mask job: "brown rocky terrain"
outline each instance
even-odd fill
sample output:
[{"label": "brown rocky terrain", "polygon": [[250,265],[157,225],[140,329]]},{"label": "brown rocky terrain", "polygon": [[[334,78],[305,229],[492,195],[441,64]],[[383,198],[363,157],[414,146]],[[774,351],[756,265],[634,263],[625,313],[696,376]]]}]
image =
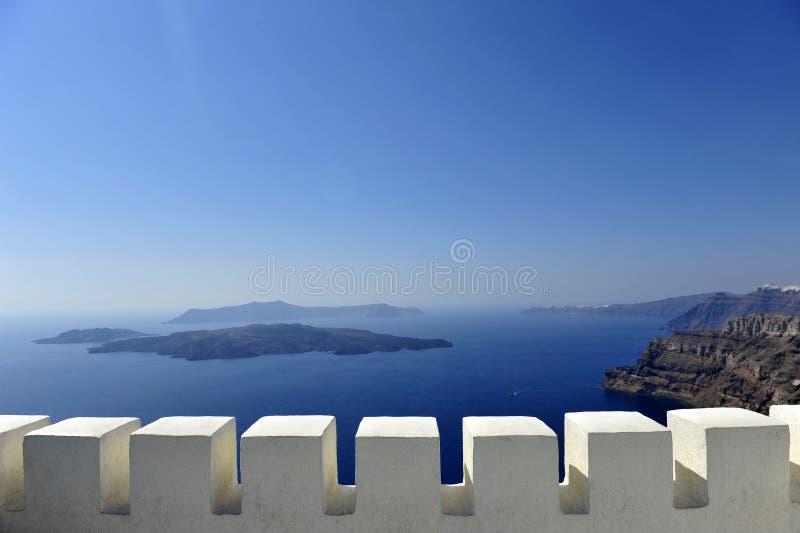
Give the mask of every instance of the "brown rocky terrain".
[{"label": "brown rocky terrain", "polygon": [[695,406],[738,406],[765,413],[772,404],[800,404],[800,316],[756,313],[742,318],[729,319],[718,332],[706,330],[679,333],[651,341],[635,365],[606,370],[605,387],[610,390],[664,397],[680,400]]}]

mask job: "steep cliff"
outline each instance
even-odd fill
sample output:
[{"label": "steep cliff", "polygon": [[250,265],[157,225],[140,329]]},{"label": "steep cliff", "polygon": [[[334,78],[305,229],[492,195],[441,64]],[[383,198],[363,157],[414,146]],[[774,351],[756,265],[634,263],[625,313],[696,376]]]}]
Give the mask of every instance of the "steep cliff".
[{"label": "steep cliff", "polygon": [[668,322],[667,327],[672,331],[719,330],[727,320],[736,317],[742,317],[755,313],[782,314],[800,314],[800,287],[794,286],[787,286],[765,285],[753,292],[742,296],[726,293],[716,293],[706,300],[696,305],[680,316]]},{"label": "steep cliff", "polygon": [[719,331],[685,332],[656,339],[649,344],[635,365],[606,370],[605,388],[612,390],[678,399],[695,406],[737,406],[764,412],[773,404],[800,404],[800,316],[757,314],[728,320]]}]

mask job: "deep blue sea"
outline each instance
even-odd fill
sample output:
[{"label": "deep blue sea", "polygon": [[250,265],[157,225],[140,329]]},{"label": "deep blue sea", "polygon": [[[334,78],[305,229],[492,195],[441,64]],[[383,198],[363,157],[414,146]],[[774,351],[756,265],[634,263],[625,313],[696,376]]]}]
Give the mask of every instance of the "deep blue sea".
[{"label": "deep blue sea", "polygon": [[[405,336],[445,338],[454,344],[453,348],[348,356],[314,353],[227,360],[189,361],[151,354],[134,353],[88,354],[86,345],[33,345],[32,339],[53,336],[71,328],[124,327],[155,333],[201,328],[160,324],[170,316],[136,317],[60,317],[0,321],[0,414],[49,414],[56,420],[77,416],[137,416],[144,424],[166,415],[235,415],[239,434],[263,415],[328,414],[337,416],[340,483],[354,484],[354,435],[362,416],[436,416],[441,436],[442,476],[444,483],[461,482],[461,420],[463,416],[522,415],[539,417],[562,436],[564,412],[602,410],[636,410],[663,423],[666,410],[678,407],[675,403],[607,392],[602,387],[604,368],[633,363],[650,339],[663,333],[663,318],[620,318],[572,315],[523,315],[515,311],[428,311],[424,316],[389,319],[306,320],[311,325],[360,328]],[[232,326],[228,323],[203,325],[208,329]]]}]

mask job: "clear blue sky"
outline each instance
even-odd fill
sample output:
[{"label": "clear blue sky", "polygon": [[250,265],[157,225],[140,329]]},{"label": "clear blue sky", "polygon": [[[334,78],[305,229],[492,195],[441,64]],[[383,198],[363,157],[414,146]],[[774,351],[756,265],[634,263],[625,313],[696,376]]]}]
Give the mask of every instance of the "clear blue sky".
[{"label": "clear blue sky", "polygon": [[393,265],[402,270],[433,259],[446,261],[451,240],[468,237],[478,249],[473,264],[534,265],[550,296],[434,296],[425,292],[393,298],[288,295],[282,298],[299,303],[353,303],[384,300],[402,304],[528,304],[621,302],[711,290],[747,291],[763,282],[800,283],[800,4],[792,1],[720,1],[320,2],[0,1],[0,311],[160,309],[240,303],[258,298],[248,287],[248,273],[273,253],[280,265]]}]

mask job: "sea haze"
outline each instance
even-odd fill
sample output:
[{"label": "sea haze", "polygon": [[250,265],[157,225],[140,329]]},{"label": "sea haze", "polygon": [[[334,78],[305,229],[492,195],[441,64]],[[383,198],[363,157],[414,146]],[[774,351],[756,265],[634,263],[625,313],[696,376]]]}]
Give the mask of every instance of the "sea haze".
[{"label": "sea haze", "polygon": [[522,415],[539,417],[556,431],[563,447],[563,415],[571,411],[636,410],[664,424],[666,410],[677,407],[677,403],[607,392],[602,389],[604,369],[633,363],[650,339],[663,333],[665,319],[546,314],[525,315],[510,311],[429,312],[421,316],[384,319],[318,319],[301,321],[314,326],[362,328],[381,333],[424,338],[445,338],[455,345],[451,348],[341,356],[320,352],[227,360],[190,361],[147,353],[89,354],[87,344],[37,345],[30,341],[74,328],[123,327],[154,333],[230,327],[232,323],[195,326],[159,323],[166,317],[53,317],[0,325],[0,414],[49,414],[56,420],[77,416],[137,416],[145,424],[165,415],[235,415],[239,434],[263,415],[329,414],[337,417],[340,483],[354,484],[354,435],[362,416],[436,416],[441,436],[442,473],[443,483],[461,482],[461,420],[463,416]]}]

